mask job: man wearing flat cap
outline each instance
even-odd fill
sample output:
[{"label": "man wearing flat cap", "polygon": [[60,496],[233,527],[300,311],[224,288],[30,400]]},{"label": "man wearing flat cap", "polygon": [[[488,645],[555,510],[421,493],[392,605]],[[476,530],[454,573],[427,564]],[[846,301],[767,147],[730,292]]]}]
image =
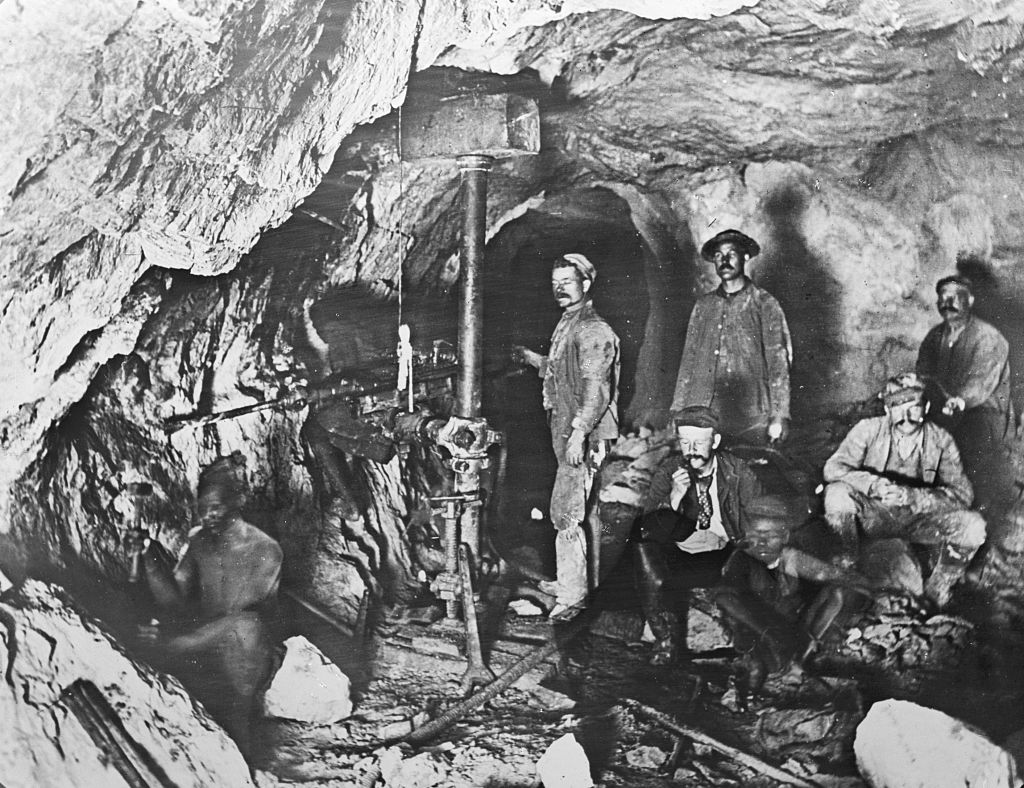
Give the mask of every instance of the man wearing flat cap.
[{"label": "man wearing flat cap", "polygon": [[642,512],[634,532],[636,581],[644,614],[656,640],[650,664],[669,665],[676,657],[689,589],[715,586],[735,544],[744,538],[746,530],[745,506],[762,492],[760,482],[743,460],[719,448],[721,438],[717,413],[705,406],[689,406],[672,416],[677,451],[667,456],[653,474],[650,486],[642,502]]},{"label": "man wearing flat cap", "polygon": [[556,620],[571,618],[582,609],[588,592],[586,536],[582,526],[595,473],[618,434],[617,388],[620,370],[619,338],[594,308],[590,292],[597,275],[593,264],[583,254],[569,253],[558,258],[553,262],[551,283],[553,295],[563,314],[553,333],[548,356],[543,356],[521,346],[513,350],[520,360],[536,368],[543,380],[543,405],[548,414],[553,449],[557,460],[557,469],[550,502],[550,517],[556,531],[555,541],[557,576],[555,583],[544,587],[555,595],[555,603],[548,616]]},{"label": "man wearing flat cap", "polygon": [[746,444],[783,441],[788,433],[790,398],[789,370],[792,359],[792,345],[785,315],[774,296],[754,284],[746,275],[746,263],[760,252],[759,244],[738,230],[725,230],[707,241],[701,249],[702,258],[713,263],[720,282],[719,287],[699,298],[690,316],[672,404],[673,412],[691,405],[704,405],[714,408],[720,415],[722,434]]},{"label": "man wearing flat cap", "polygon": [[866,418],[854,425],[824,467],[826,522],[840,538],[848,565],[858,557],[860,537],[871,539],[898,538],[929,548],[933,569],[924,586],[925,595],[940,609],[948,603],[954,586],[961,579],[970,560],[986,539],[986,522],[979,513],[970,510],[974,490],[964,471],[956,444],[948,431],[926,419],[925,385],[915,373],[905,372],[890,379],[881,395],[885,405],[885,416]]},{"label": "man wearing flat cap", "polygon": [[929,331],[920,347],[916,369],[928,385],[928,397],[933,409],[932,418],[952,433],[961,454],[967,474],[976,488],[978,509],[988,510],[998,492],[998,469],[1000,450],[1012,436],[1016,425],[1010,389],[1009,349],[1007,341],[997,329],[973,314],[974,297],[970,280],[960,274],[941,278],[936,285],[938,311],[944,320]]}]

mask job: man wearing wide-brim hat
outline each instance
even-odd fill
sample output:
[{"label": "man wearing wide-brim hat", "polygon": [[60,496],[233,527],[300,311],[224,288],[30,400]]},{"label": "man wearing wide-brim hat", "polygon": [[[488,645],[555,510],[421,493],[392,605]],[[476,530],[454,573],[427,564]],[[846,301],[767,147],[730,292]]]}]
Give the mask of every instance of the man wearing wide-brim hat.
[{"label": "man wearing wide-brim hat", "polygon": [[723,435],[738,442],[755,443],[783,441],[788,433],[790,397],[789,371],[792,358],[792,345],[786,318],[778,302],[771,294],[754,284],[746,274],[747,262],[761,252],[757,242],[738,230],[731,229],[718,233],[701,247],[701,257],[714,264],[720,286],[699,298],[690,316],[672,404],[672,411],[695,405],[710,406],[719,413]]}]

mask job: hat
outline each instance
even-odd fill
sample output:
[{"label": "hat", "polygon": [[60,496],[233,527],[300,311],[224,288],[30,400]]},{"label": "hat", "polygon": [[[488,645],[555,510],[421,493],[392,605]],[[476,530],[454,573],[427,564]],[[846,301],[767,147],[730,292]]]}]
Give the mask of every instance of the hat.
[{"label": "hat", "polygon": [[744,513],[748,516],[756,516],[789,523],[794,519],[794,508],[786,498],[776,495],[763,494],[754,498],[743,505]]},{"label": "hat", "polygon": [[973,283],[969,278],[961,274],[953,274],[940,278],[936,284],[936,294],[941,293],[942,288],[948,284],[955,284],[964,288],[969,292],[973,294]]},{"label": "hat", "polygon": [[886,406],[894,406],[919,399],[925,393],[925,384],[915,372],[904,372],[890,378],[887,382],[884,389],[879,396],[884,402]]},{"label": "hat", "polygon": [[730,242],[738,246],[748,257],[754,257],[759,254],[760,248],[756,241],[738,230],[729,229],[719,233],[704,243],[701,249],[701,257],[710,262],[721,243]]},{"label": "hat", "polygon": [[555,261],[554,267],[564,267],[568,265],[575,268],[584,279],[588,279],[593,283],[596,279],[596,268],[587,257],[582,254],[576,253],[569,253],[563,255]]},{"label": "hat", "polygon": [[687,426],[713,429],[717,432],[721,421],[716,411],[706,406],[687,406],[673,415],[672,421],[675,428]]}]

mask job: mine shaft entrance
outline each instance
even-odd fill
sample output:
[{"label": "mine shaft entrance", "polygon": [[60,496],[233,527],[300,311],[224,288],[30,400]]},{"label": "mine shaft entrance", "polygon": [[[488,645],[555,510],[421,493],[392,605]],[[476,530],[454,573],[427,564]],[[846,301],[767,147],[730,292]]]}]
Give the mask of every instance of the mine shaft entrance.
[{"label": "mine shaft entrance", "polygon": [[[584,253],[595,265],[598,275],[592,291],[596,308],[620,337],[621,369],[619,384],[620,419],[634,394],[636,366],[648,316],[648,297],[642,243],[624,201],[605,189],[586,189],[546,202],[540,210],[531,210],[502,229],[487,247],[484,318],[485,354],[489,364],[504,364],[514,345],[522,345],[546,354],[552,332],[561,314],[550,293],[551,261],[568,252]],[[503,486],[489,532],[499,552],[528,574],[554,575],[553,532],[548,513],[550,492],[556,466],[542,400],[541,381],[532,368],[487,376],[482,409],[491,423],[507,435],[507,456]]]}]

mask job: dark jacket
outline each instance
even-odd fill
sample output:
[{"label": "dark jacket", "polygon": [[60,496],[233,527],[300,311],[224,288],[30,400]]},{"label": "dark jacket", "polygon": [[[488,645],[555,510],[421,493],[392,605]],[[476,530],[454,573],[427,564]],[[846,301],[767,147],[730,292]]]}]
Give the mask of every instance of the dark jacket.
[{"label": "dark jacket", "polygon": [[[843,481],[866,495],[873,481],[884,475],[892,441],[890,424],[887,416],[863,419],[853,426],[836,451],[825,464],[823,474],[825,482]],[[966,507],[971,505],[974,493],[970,482],[965,475],[959,452],[951,435],[936,424],[925,422],[923,426],[922,451],[922,483],[927,486],[945,490],[952,498]]]},{"label": "dark jacket", "polygon": [[[720,450],[716,452],[717,462],[717,483],[718,499],[723,525],[731,541],[735,542],[742,538],[746,530],[746,517],[743,504],[762,494],[762,487],[757,477],[743,460],[726,451]],[[642,502],[644,514],[657,510],[671,507],[672,474],[684,465],[682,454],[674,453],[665,458],[653,474],[648,491]]]}]

